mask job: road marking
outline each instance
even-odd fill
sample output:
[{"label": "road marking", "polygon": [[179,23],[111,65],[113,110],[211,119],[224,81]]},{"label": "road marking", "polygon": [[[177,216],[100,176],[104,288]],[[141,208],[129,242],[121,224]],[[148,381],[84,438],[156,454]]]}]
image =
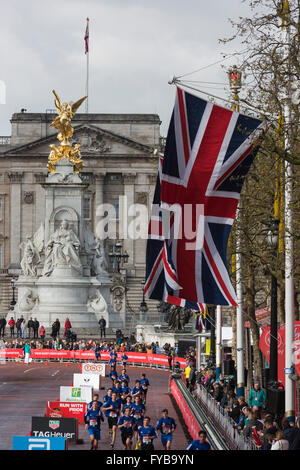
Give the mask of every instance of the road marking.
[{"label": "road marking", "polygon": [[51,375],[53,376],[57,375],[60,371],[58,370],[56,371]]},{"label": "road marking", "polygon": [[25,373],[30,372],[30,371],[38,369],[39,368],[30,368],[32,369],[28,369],[23,372]]}]

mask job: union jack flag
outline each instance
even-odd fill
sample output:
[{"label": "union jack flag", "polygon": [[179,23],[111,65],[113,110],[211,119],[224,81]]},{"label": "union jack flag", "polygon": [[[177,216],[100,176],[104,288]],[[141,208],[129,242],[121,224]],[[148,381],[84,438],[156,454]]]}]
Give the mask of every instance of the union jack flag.
[{"label": "union jack flag", "polygon": [[235,216],[244,179],[259,148],[258,143],[261,134],[265,127],[263,122],[208,102],[177,87],[175,104],[168,132],[164,157],[159,158],[158,174],[149,226],[146,259],[146,279],[144,291],[147,298],[161,300],[201,311],[200,303],[237,306],[236,296],[229,277],[226,256],[228,239]]},{"label": "union jack flag", "polygon": [[85,34],[84,38],[85,44],[85,53],[86,55],[89,51],[89,20],[87,17],[87,22]]}]

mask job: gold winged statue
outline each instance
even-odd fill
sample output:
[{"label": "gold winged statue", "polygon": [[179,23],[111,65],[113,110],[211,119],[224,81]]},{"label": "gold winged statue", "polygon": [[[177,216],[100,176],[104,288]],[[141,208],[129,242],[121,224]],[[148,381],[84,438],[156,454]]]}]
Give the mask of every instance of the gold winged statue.
[{"label": "gold winged statue", "polygon": [[53,144],[50,145],[51,149],[47,166],[52,174],[55,172],[55,164],[63,158],[67,158],[74,165],[76,174],[80,172],[79,171],[83,166],[79,149],[79,144],[75,144],[74,149],[70,144],[68,139],[72,137],[74,130],[71,124],[71,120],[82,103],[87,97],[86,96],[78,100],[74,103],[70,102],[70,103],[62,102],[54,89],[53,93],[55,97],[55,105],[58,111],[58,115],[57,116],[50,125],[59,130],[57,137],[61,143],[58,148]]}]

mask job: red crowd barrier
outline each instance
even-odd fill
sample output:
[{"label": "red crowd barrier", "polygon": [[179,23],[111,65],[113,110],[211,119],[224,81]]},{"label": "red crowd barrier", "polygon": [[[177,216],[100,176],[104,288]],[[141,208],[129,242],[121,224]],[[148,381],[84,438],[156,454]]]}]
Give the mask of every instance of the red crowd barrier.
[{"label": "red crowd barrier", "polygon": [[171,392],[178,406],[181,411],[183,418],[188,429],[190,435],[194,440],[198,439],[200,428],[199,424],[195,418],[183,396],[177,386],[173,379],[171,382]]},{"label": "red crowd barrier", "polygon": [[[85,351],[75,350],[77,351],[61,350],[60,351],[49,349],[32,349],[30,356],[33,359],[49,359],[82,360],[86,360],[95,361],[95,355],[93,350]],[[160,365],[168,367],[169,365],[167,356],[163,355],[130,352],[126,352],[129,363],[136,363],[156,365]],[[3,349],[1,352],[1,358],[14,358],[23,357],[23,353],[22,349]],[[183,370],[186,366],[186,362],[184,358],[175,357],[173,361],[177,361]],[[101,352],[101,361],[109,361],[110,357],[109,352]],[[121,357],[123,353],[118,353],[117,361],[122,363]]]}]

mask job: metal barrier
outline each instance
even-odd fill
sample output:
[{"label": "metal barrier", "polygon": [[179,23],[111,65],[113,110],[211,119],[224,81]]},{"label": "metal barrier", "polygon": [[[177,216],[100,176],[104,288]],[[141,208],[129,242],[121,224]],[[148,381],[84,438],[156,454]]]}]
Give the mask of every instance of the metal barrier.
[{"label": "metal barrier", "polygon": [[214,423],[219,432],[222,432],[226,439],[231,450],[258,450],[258,448],[253,440],[246,437],[237,430],[234,426],[235,422],[229,417],[226,411],[213,400],[211,396],[202,385],[198,384],[195,393],[195,398],[208,416]]}]

